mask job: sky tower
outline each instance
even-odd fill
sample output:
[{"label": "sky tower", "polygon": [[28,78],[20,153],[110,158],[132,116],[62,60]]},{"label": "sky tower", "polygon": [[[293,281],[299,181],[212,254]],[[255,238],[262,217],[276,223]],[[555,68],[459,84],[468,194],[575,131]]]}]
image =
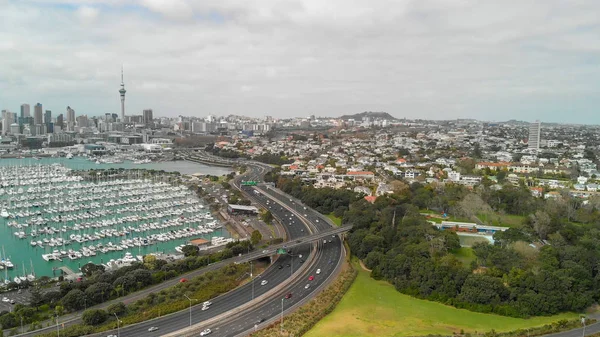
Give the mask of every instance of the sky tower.
[{"label": "sky tower", "polygon": [[122,66],[121,79],[121,87],[119,91],[121,99],[121,119],[123,123],[125,120],[125,104],[124,106],[126,90],[125,89],[123,77],[123,68]]}]

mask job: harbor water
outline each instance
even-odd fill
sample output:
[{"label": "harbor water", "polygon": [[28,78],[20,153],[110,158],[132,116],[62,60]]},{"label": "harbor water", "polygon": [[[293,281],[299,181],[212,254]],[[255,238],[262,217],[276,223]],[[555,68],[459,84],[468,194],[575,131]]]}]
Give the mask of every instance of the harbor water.
[{"label": "harbor water", "polygon": [[134,259],[149,253],[175,253],[175,248],[192,239],[220,237],[229,238],[229,233],[211,215],[200,199],[186,188],[151,179],[141,174],[125,179],[112,179],[90,182],[72,174],[69,169],[78,170],[117,168],[139,168],[180,172],[184,174],[198,173],[216,175],[228,174],[229,169],[182,161],[136,164],[126,162],[117,164],[97,164],[84,158],[76,157],[72,159],[63,158],[19,159],[0,159],[0,178],[3,185],[0,192],[1,211],[0,230],[1,259],[5,262],[10,261],[14,267],[0,270],[0,278],[12,281],[16,277],[35,273],[36,277],[61,275],[59,267],[65,266],[76,272],[86,263],[107,263],[112,260]]}]

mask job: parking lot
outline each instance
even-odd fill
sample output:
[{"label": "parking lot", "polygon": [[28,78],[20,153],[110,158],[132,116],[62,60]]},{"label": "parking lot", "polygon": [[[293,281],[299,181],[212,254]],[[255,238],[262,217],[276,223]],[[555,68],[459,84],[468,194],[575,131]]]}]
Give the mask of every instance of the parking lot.
[{"label": "parking lot", "polygon": [[[29,303],[30,297],[30,293],[28,289],[22,289],[20,295],[17,290],[6,292],[0,294],[0,299],[7,298],[10,300],[14,300],[15,302],[13,305],[9,302],[0,301],[0,311],[11,311],[13,306],[16,304],[25,304]],[[52,287],[50,288],[42,288],[41,290],[42,294],[54,290],[58,290],[58,287]]]}]

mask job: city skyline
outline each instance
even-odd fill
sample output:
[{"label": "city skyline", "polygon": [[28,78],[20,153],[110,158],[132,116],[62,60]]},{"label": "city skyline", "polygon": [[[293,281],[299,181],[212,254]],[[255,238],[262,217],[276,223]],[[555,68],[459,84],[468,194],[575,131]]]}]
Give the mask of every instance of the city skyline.
[{"label": "city skyline", "polygon": [[[270,115],[286,118],[314,115],[334,117],[366,111],[385,111],[398,118],[450,119],[469,118],[494,121],[517,120],[600,124],[600,117],[595,108],[600,102],[597,49],[600,23],[594,14],[600,9],[600,4],[583,1],[569,4],[516,2],[509,6],[485,0],[476,4],[431,1],[327,3],[304,1],[284,3],[261,1],[234,4],[200,3],[182,0],[165,2],[153,1],[0,0],[1,14],[7,28],[3,33],[0,54],[5,61],[0,66],[0,108],[18,112],[21,104],[41,102],[46,110],[61,111],[70,105],[80,113],[95,116],[120,112],[119,71],[122,64],[128,69],[126,114],[142,115],[144,109],[152,108],[155,116],[175,117],[237,114],[258,117]],[[57,28],[56,22],[75,22]]]}]

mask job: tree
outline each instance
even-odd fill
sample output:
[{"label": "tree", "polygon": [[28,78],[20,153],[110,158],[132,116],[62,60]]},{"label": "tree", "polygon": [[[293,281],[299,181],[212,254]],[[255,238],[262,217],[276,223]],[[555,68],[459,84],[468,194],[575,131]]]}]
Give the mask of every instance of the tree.
[{"label": "tree", "polygon": [[85,292],[87,299],[92,302],[87,305],[94,303],[101,303],[108,299],[113,289],[112,285],[107,283],[101,282],[97,282],[88,287]]},{"label": "tree", "polygon": [[73,311],[83,308],[85,304],[84,300],[85,296],[84,292],[78,289],[73,289],[68,292],[61,300],[63,305],[66,310]]},{"label": "tree", "polygon": [[537,210],[534,215],[530,215],[530,220],[534,231],[538,234],[541,239],[546,239],[549,229],[550,222],[551,220],[547,213],[543,211]]},{"label": "tree", "polygon": [[107,312],[101,309],[90,309],[85,311],[84,310],[82,317],[83,322],[87,325],[97,325],[102,323],[106,321],[107,317]]},{"label": "tree", "polygon": [[144,267],[148,269],[149,270],[155,270],[157,265],[156,260],[157,262],[157,259],[155,255],[148,254],[143,257],[144,265]]},{"label": "tree", "polygon": [[33,307],[37,309],[44,301],[44,299],[40,290],[39,287],[34,287],[30,289],[30,305]]},{"label": "tree", "polygon": [[258,244],[262,239],[262,235],[259,230],[254,230],[251,235],[251,243],[254,245]]},{"label": "tree", "polygon": [[109,305],[107,308],[107,312],[110,316],[111,315],[117,314],[119,316],[126,313],[127,309],[127,308],[123,302],[119,302]]},{"label": "tree", "polygon": [[105,271],[105,267],[101,265],[97,265],[90,262],[81,267],[81,271],[87,276],[91,276],[94,272],[98,272],[102,273]]},{"label": "tree", "polygon": [[261,218],[265,223],[269,224],[273,220],[273,216],[271,212],[268,210],[264,212],[262,212],[261,217]]},{"label": "tree", "polygon": [[185,245],[182,250],[184,254],[185,257],[193,256],[197,256],[199,252],[199,248],[197,246],[193,245]]}]

